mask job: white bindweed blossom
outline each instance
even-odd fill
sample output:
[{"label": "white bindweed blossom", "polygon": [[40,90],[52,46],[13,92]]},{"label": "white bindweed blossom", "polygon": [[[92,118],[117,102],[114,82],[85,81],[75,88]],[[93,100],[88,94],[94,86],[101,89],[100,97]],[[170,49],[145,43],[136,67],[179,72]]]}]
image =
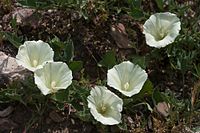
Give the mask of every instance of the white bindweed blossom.
[{"label": "white bindweed blossom", "polygon": [[135,65],[129,61],[125,61],[121,63],[117,65],[116,65],[111,69],[108,70],[107,77],[107,81],[109,86],[114,88],[119,91],[123,94],[130,97],[140,92],[144,84],[148,77],[146,72],[140,66],[136,65]]},{"label": "white bindweed blossom", "polygon": [[158,13],[151,15],[149,19],[145,22],[143,26],[144,30],[143,29],[143,34],[145,34],[146,42],[148,46],[159,48],[167,46],[169,44],[174,42],[175,38],[179,35],[179,31],[181,30],[181,25],[180,20],[175,14],[167,12],[163,12],[165,13]]},{"label": "white bindweed blossom", "polygon": [[34,72],[36,70],[40,68],[47,62],[53,61],[54,52],[51,47],[50,47],[48,43],[42,42],[44,41],[38,40],[40,41],[25,41],[23,45],[20,46],[18,50],[18,54],[16,56],[16,60],[19,65],[21,65],[29,70]]},{"label": "white bindweed blossom", "polygon": [[47,62],[41,69],[37,69],[34,73],[35,84],[36,84],[39,89],[40,89],[44,96],[45,95],[50,94],[50,93],[54,93],[61,89],[66,89],[72,82],[72,72],[69,68],[66,63],[60,62]]},{"label": "white bindweed blossom", "polygon": [[122,99],[120,98],[105,87],[103,86],[95,86],[90,92],[90,94],[87,99],[88,103],[88,107],[90,108],[90,111],[94,118],[98,121],[105,125],[112,125],[119,124],[121,121],[121,114],[123,103]]}]

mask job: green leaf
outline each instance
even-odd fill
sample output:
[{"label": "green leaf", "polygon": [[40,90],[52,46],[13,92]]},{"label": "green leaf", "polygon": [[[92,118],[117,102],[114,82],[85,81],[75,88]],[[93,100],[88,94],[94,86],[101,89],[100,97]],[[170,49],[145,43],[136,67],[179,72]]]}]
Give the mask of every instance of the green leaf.
[{"label": "green leaf", "polygon": [[200,64],[194,64],[195,72],[192,73],[197,77],[200,78]]},{"label": "green leaf", "polygon": [[60,40],[57,36],[53,36],[55,37],[51,40],[50,39],[50,44],[58,46],[60,48],[64,48],[64,46],[65,46],[63,42],[61,41]]},{"label": "green leaf", "polygon": [[69,94],[69,90],[68,89],[70,88],[68,88],[64,90],[59,90],[58,92],[53,94],[52,96],[51,94],[51,99],[54,99],[52,100],[62,103],[67,102],[70,100],[68,98]]},{"label": "green leaf", "polygon": [[110,51],[108,52],[104,55],[103,55],[102,59],[98,64],[99,67],[103,67],[102,66],[109,68],[112,68],[116,63],[116,58],[115,57],[116,55],[114,51]]},{"label": "green leaf", "polygon": [[88,122],[92,120],[91,113],[90,115],[89,109],[83,109],[83,111],[77,111],[76,114],[80,120],[81,119],[83,121],[87,121]]},{"label": "green leaf", "polygon": [[128,0],[128,4],[135,8],[140,9],[142,0]]},{"label": "green leaf", "polygon": [[147,63],[149,62],[146,62],[146,57],[144,56],[135,56],[133,57],[133,61],[136,65],[137,64],[144,69],[146,69],[146,68],[148,64]]},{"label": "green leaf", "polygon": [[64,51],[64,58],[67,63],[70,61],[72,61],[74,56],[74,47],[73,42],[69,37],[68,40],[65,42],[64,43],[65,46]]},{"label": "green leaf", "polygon": [[162,0],[155,0],[156,3],[158,7],[162,12],[163,9],[164,1]]},{"label": "green leaf", "polygon": [[56,102],[55,104],[56,104],[57,109],[62,110],[66,109],[65,108],[65,103],[60,103]]},{"label": "green leaf", "polygon": [[38,0],[18,0],[18,3],[22,4],[21,5],[30,7],[35,8],[42,8],[40,9],[46,8],[52,5],[53,3],[52,2],[54,1],[50,1]]},{"label": "green leaf", "polygon": [[6,95],[8,90],[6,89],[2,89],[4,90],[0,90],[0,103],[8,103],[13,101],[7,96]]},{"label": "green leaf", "polygon": [[124,105],[126,105],[130,103],[137,103],[139,101],[144,101],[144,99],[142,98],[149,96],[151,96],[153,92],[153,86],[151,81],[149,80],[147,80],[144,85],[142,89],[138,94],[134,95],[130,98],[124,99]]},{"label": "green leaf", "polygon": [[11,43],[17,48],[21,45],[22,45],[22,40],[24,40],[20,37],[19,37],[13,33],[7,32],[2,32],[3,36],[4,34],[5,39],[6,39]]},{"label": "green leaf", "polygon": [[74,108],[78,111],[84,110],[83,109],[83,105],[79,105],[81,104],[76,100],[75,99],[69,103],[74,107],[72,108]]},{"label": "green leaf", "polygon": [[88,101],[86,100],[88,95],[90,94],[90,90],[87,88],[74,84],[73,84],[72,88],[73,86],[73,92],[75,92],[80,100],[82,100],[82,102]]},{"label": "green leaf", "polygon": [[14,101],[18,101],[24,104],[25,105],[27,104],[22,100],[22,96],[18,94],[12,93],[13,94],[7,93],[5,93],[5,97],[6,96],[12,100]]},{"label": "green leaf", "polygon": [[83,62],[81,61],[71,61],[69,64],[69,68],[74,72],[80,71],[83,67]]},{"label": "green leaf", "polygon": [[152,96],[153,101],[156,106],[159,102],[164,102],[166,98],[165,97],[161,92],[160,93],[158,89],[155,89]]},{"label": "green leaf", "polygon": [[139,20],[143,18],[144,16],[144,14],[142,10],[141,9],[133,8],[131,12],[131,16],[135,19]]},{"label": "green leaf", "polygon": [[192,128],[192,131],[196,133],[200,132],[200,126],[199,125],[197,126]]},{"label": "green leaf", "polygon": [[17,23],[17,21],[16,17],[14,18],[12,18],[10,22],[11,26],[15,31],[16,33],[18,29]]}]

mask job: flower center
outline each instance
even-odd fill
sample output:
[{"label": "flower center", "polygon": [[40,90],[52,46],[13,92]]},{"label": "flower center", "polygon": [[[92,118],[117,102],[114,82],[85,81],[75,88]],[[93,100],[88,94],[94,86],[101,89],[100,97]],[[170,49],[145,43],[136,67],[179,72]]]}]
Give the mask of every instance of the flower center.
[{"label": "flower center", "polygon": [[164,32],[160,32],[159,37],[161,41],[166,35],[166,33]]},{"label": "flower center", "polygon": [[124,90],[127,91],[128,90],[130,85],[129,84],[127,81],[124,85]]},{"label": "flower center", "polygon": [[159,37],[157,37],[157,41],[162,40],[164,37],[165,39],[166,34],[167,36],[167,31],[165,29],[161,28],[160,27],[160,31],[159,29],[157,36]]},{"label": "flower center", "polygon": [[98,107],[98,112],[103,115],[105,115],[107,111],[107,105],[106,105],[103,103],[101,103],[99,109]]},{"label": "flower center", "polygon": [[51,88],[54,89],[56,85],[56,83],[57,82],[53,81],[51,83]]},{"label": "flower center", "polygon": [[33,60],[33,67],[36,67],[38,65],[38,61],[37,60]]}]

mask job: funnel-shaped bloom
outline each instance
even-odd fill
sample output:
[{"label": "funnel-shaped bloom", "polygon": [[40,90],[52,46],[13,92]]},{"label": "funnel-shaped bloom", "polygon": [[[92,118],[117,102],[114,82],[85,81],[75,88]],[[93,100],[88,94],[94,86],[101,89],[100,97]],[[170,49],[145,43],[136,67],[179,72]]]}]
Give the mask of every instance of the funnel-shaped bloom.
[{"label": "funnel-shaped bloom", "polygon": [[152,14],[148,20],[147,20],[143,26],[144,30],[143,29],[143,34],[145,34],[146,42],[148,46],[159,48],[164,47],[169,44],[173,42],[174,42],[175,38],[179,35],[179,32],[181,28],[181,24],[179,18],[174,14],[167,12],[163,13],[157,13],[153,15]]},{"label": "funnel-shaped bloom", "polygon": [[40,40],[38,41],[27,41],[22,45],[19,47],[18,54],[16,56],[16,60],[19,65],[21,65],[26,68],[33,72],[37,69],[42,68],[42,67],[46,62],[53,61],[53,59],[54,53],[52,49],[49,45],[49,44],[44,42]]},{"label": "funnel-shaped bloom", "polygon": [[116,95],[107,89],[106,87],[102,86],[94,86],[96,87],[92,89],[90,93],[90,97],[89,95],[87,99],[88,103],[88,107],[90,108],[90,111],[94,118],[98,121],[105,125],[112,125],[119,124],[121,121],[121,114],[123,103],[122,99],[120,98]]},{"label": "funnel-shaped bloom", "polygon": [[137,65],[135,65],[132,63],[128,61],[125,61],[118,65],[115,65],[113,68],[108,70],[107,77],[107,84],[112,87],[119,91],[123,94],[130,97],[135,94],[139,93],[142,88],[144,84],[147,79],[147,73],[142,68]]},{"label": "funnel-shaped bloom", "polygon": [[44,95],[46,95],[50,93],[54,93],[61,89],[66,89],[72,82],[72,71],[68,68],[67,64],[66,64],[62,62],[47,62],[41,69],[37,69],[34,73],[35,84],[37,85],[37,86],[41,91]]}]

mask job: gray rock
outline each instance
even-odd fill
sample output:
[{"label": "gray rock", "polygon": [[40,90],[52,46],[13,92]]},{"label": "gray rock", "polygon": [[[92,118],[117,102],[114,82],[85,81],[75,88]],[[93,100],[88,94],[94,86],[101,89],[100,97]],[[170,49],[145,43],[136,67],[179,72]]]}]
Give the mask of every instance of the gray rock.
[{"label": "gray rock", "polygon": [[2,80],[6,78],[8,78],[5,80],[9,80],[7,81],[11,82],[18,79],[22,80],[26,79],[24,78],[31,74],[30,72],[21,66],[17,64],[16,60],[15,59],[15,58],[9,56],[4,53],[5,52],[0,51],[0,79]]}]

